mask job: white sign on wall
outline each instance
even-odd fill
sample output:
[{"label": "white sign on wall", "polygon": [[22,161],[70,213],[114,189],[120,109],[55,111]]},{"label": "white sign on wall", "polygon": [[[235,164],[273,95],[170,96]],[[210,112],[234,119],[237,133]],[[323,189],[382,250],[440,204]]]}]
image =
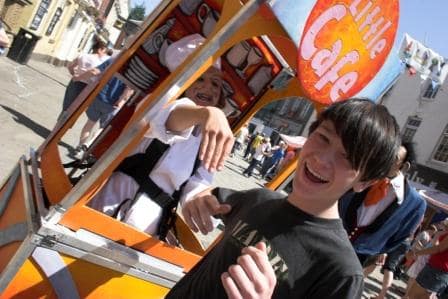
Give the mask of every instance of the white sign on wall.
[{"label": "white sign on wall", "polygon": [[431,49],[427,47],[407,34],[405,34],[400,47],[399,54],[400,59],[409,66],[415,69],[424,81],[428,78],[441,84],[443,83],[446,77],[448,69],[445,62],[445,58]]}]

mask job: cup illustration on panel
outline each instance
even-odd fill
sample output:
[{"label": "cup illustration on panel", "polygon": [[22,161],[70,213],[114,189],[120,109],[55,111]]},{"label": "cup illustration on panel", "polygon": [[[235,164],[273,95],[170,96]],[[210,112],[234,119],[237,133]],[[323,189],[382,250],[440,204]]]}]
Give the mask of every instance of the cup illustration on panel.
[{"label": "cup illustration on panel", "polygon": [[198,21],[202,24],[202,34],[206,37],[208,37],[213,30],[219,18],[220,14],[216,11],[211,8],[208,4],[204,3],[202,3],[199,7],[197,11],[197,17]]},{"label": "cup illustration on panel", "polygon": [[158,55],[159,59],[159,61],[162,65],[166,67],[167,66],[166,61],[165,53],[167,49],[171,42],[169,39],[165,39],[162,44],[159,51]]},{"label": "cup illustration on panel", "polygon": [[241,78],[245,78],[245,73],[250,66],[256,64],[260,62],[262,58],[262,54],[260,50],[255,47],[251,47],[247,41],[244,41],[237,44],[231,48],[228,52],[226,56],[227,60],[232,66],[236,68],[236,71]]},{"label": "cup illustration on panel", "polygon": [[149,54],[153,54],[158,53],[164,42],[166,38],[166,36],[169,31],[173,26],[175,22],[175,18],[171,18],[164,24],[154,31],[143,44],[143,49]]},{"label": "cup illustration on panel", "polygon": [[262,54],[260,50],[256,47],[251,47],[251,48],[248,53],[244,68],[241,71],[241,75],[244,79],[247,70],[251,65],[255,65],[259,63],[260,62],[262,58]]},{"label": "cup illustration on panel", "polygon": [[197,8],[201,3],[203,1],[199,0],[184,0],[180,2],[179,7],[184,14],[188,16],[190,16],[195,12]]},{"label": "cup illustration on panel", "polygon": [[271,66],[265,65],[263,65],[258,69],[250,79],[248,83],[248,86],[251,90],[254,95],[258,95],[259,93],[268,82],[272,79]]},{"label": "cup illustration on panel", "polygon": [[237,69],[243,69],[246,60],[250,49],[250,45],[246,40],[235,45],[227,52],[226,57],[230,65]]}]

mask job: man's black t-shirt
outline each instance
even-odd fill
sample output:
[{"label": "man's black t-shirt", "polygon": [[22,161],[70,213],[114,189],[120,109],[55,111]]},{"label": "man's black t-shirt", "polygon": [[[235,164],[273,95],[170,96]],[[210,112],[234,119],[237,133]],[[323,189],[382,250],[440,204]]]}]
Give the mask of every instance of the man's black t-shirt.
[{"label": "man's black t-shirt", "polygon": [[340,219],[324,219],[315,217],[304,212],[289,203],[284,195],[264,189],[257,189],[241,192],[237,192],[226,189],[215,189],[214,193],[221,203],[229,203],[232,207],[232,211],[223,218],[226,227],[223,239],[182,279],[175,285],[166,298],[227,298],[219,276],[227,270],[230,265],[235,264],[242,248],[249,245],[254,245],[260,241],[264,241],[267,245],[268,255],[277,277],[277,284],[272,298],[361,298],[363,283],[362,269],[347,236]]}]

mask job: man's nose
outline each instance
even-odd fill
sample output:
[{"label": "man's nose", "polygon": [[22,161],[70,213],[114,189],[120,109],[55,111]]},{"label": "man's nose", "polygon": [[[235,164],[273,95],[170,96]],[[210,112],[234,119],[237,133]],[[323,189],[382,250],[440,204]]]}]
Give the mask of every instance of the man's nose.
[{"label": "man's nose", "polygon": [[333,160],[334,162],[335,154],[333,151],[325,149],[318,149],[315,154],[316,160],[316,161],[322,165],[319,166],[324,167],[328,167],[329,163],[331,163]]}]

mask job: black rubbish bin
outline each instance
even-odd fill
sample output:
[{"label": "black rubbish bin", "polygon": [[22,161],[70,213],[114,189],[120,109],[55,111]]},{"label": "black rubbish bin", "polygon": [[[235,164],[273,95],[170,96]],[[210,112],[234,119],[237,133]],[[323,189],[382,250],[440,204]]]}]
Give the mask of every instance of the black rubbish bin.
[{"label": "black rubbish bin", "polygon": [[37,42],[40,38],[40,37],[29,31],[23,28],[20,28],[19,32],[14,38],[13,42],[8,52],[7,57],[21,64],[26,64],[29,60]]}]

